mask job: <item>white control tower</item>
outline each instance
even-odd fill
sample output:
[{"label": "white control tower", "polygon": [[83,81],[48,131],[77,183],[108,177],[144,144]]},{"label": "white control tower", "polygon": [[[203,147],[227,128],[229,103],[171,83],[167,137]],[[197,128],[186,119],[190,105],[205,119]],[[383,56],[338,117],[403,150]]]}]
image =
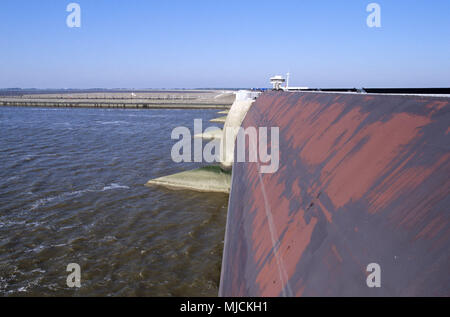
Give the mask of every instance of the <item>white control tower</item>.
[{"label": "white control tower", "polygon": [[274,91],[275,90],[281,90],[284,88],[280,85],[285,82],[285,80],[282,76],[278,75],[275,76],[270,78],[270,82],[272,83]]},{"label": "white control tower", "polygon": [[[307,90],[310,88],[306,87],[293,87],[289,86],[289,81],[290,73],[287,73],[287,80],[286,80],[280,75],[275,76],[270,78],[270,82],[272,83],[274,91],[275,90],[294,91]],[[281,85],[285,82],[286,82],[286,85],[284,86]]]}]

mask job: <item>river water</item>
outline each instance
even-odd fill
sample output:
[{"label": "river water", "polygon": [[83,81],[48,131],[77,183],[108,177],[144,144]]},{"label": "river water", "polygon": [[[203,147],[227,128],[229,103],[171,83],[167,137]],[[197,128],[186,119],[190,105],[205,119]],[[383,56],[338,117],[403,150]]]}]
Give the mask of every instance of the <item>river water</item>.
[{"label": "river water", "polygon": [[[217,296],[228,199],[227,195],[143,186],[149,179],[197,167],[196,163],[173,163],[170,154],[171,147],[177,141],[170,138],[172,129],[177,126],[185,126],[193,130],[193,119],[202,118],[205,129],[210,118],[217,117],[217,109],[189,110],[157,109],[153,110],[58,108],[0,108],[0,296]],[[65,283],[69,274],[66,270],[68,263],[78,263],[81,269],[81,288],[71,288]]]}]

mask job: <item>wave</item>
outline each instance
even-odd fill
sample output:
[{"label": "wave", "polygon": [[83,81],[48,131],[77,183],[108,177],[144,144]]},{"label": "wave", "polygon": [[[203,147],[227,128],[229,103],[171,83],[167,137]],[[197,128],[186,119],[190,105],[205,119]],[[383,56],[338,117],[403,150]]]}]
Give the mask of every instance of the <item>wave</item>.
[{"label": "wave", "polygon": [[23,221],[0,221],[0,228],[13,226],[18,225],[23,225],[27,222]]},{"label": "wave", "polygon": [[7,177],[6,182],[14,181],[13,180],[19,179],[19,176],[12,176],[8,178]]},{"label": "wave", "polygon": [[112,183],[109,185],[104,187],[101,191],[105,191],[113,189],[129,189],[131,188],[127,186],[114,183]]},{"label": "wave", "polygon": [[123,121],[117,120],[119,121],[96,121],[96,122],[104,125],[115,124],[128,124],[128,122],[127,121]]},{"label": "wave", "polygon": [[32,204],[30,210],[35,210],[42,206],[47,204],[56,200],[61,201],[67,198],[76,197],[78,197],[85,193],[92,192],[104,192],[109,190],[122,189],[130,189],[130,187],[123,185],[121,185],[116,183],[112,183],[109,185],[105,186],[101,189],[87,189],[69,192],[67,192],[54,196],[39,199]]},{"label": "wave", "polygon": [[39,155],[32,154],[30,155],[26,155],[23,157],[23,161],[31,161],[37,158],[38,156]]},{"label": "wave", "polygon": [[129,114],[126,116],[130,117],[149,118],[167,118],[167,115],[153,115],[137,114]]}]

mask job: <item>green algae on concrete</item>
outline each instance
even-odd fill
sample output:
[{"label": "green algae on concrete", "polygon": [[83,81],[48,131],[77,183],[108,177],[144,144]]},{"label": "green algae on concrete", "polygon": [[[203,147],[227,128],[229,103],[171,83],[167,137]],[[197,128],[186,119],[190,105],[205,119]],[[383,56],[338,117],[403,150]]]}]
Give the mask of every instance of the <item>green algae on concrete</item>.
[{"label": "green algae on concrete", "polygon": [[231,176],[231,172],[222,171],[219,165],[215,165],[213,166],[207,166],[192,170],[182,172],[150,180],[146,184],[146,186],[155,185],[159,185],[170,188],[177,189],[185,189],[206,192],[215,192],[228,193],[230,192]]}]

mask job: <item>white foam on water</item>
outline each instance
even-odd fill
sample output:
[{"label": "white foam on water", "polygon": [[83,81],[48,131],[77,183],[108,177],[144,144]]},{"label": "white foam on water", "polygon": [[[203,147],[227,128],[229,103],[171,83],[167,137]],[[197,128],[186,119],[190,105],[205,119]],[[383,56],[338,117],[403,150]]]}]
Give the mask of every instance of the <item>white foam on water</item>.
[{"label": "white foam on water", "polygon": [[104,187],[101,191],[105,191],[115,189],[129,189],[129,187],[127,186],[114,183],[112,183],[109,185]]},{"label": "white foam on water", "polygon": [[68,245],[64,243],[60,244],[53,245],[50,247],[63,247]]},{"label": "white foam on water", "polygon": [[32,249],[33,252],[38,253],[42,250],[44,250],[46,247],[44,245],[40,245]]},{"label": "white foam on water", "polygon": [[13,226],[18,225],[23,225],[27,223],[24,221],[6,221],[4,222],[0,222],[0,228]]},{"label": "white foam on water", "polygon": [[44,198],[38,200],[32,204],[31,209],[32,210],[34,210],[40,207],[41,206],[46,204],[52,201],[53,201],[59,197],[60,196],[54,196],[50,197]]},{"label": "white foam on water", "polygon": [[37,155],[33,155],[33,154],[31,155],[26,155],[23,157],[23,161],[30,161],[35,159],[39,156]]},{"label": "white foam on water", "polygon": [[105,186],[101,189],[100,190],[92,189],[87,189],[69,192],[66,192],[59,195],[42,198],[33,203],[30,210],[35,210],[40,207],[56,200],[63,200],[66,198],[76,197],[80,196],[85,193],[90,192],[102,192],[110,190],[121,189],[129,189],[130,187],[123,185],[121,185],[116,183],[112,183],[109,185]]},{"label": "white foam on water", "polygon": [[104,125],[113,124],[128,124],[128,122],[126,121],[98,121],[96,122]]}]

